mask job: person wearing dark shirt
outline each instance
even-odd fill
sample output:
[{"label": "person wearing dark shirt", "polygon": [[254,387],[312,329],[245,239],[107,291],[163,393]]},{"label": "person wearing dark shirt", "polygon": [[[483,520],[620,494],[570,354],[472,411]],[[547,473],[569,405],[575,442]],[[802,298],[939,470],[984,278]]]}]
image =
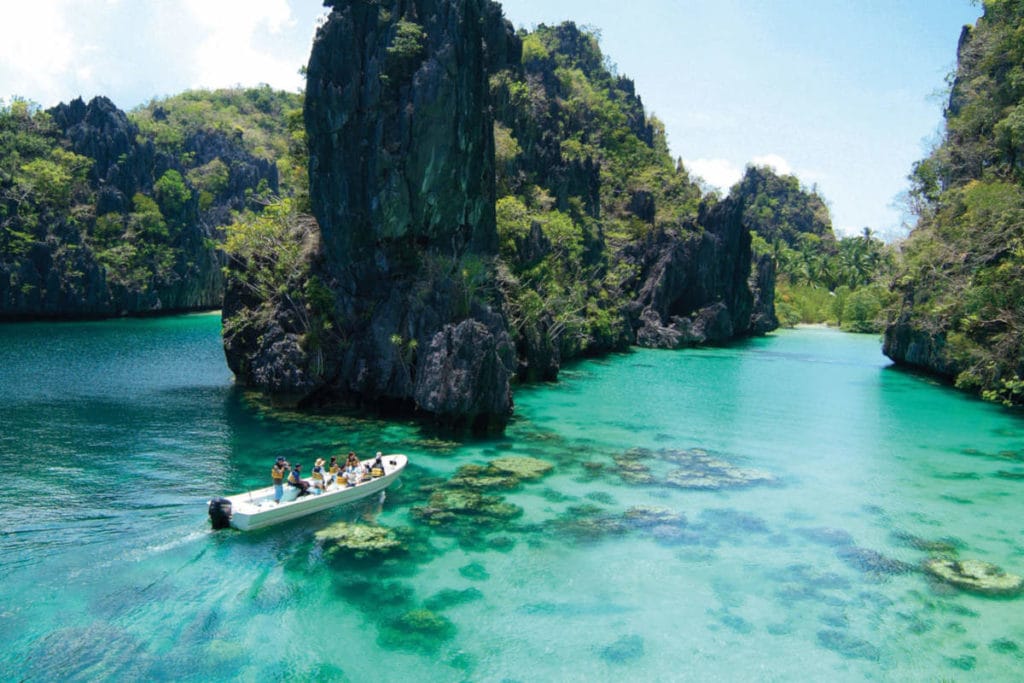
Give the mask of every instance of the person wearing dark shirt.
[{"label": "person wearing dark shirt", "polygon": [[293,468],[288,478],[288,483],[293,486],[300,489],[299,496],[305,495],[308,493],[309,483],[302,479],[301,470],[301,465],[296,464]]}]

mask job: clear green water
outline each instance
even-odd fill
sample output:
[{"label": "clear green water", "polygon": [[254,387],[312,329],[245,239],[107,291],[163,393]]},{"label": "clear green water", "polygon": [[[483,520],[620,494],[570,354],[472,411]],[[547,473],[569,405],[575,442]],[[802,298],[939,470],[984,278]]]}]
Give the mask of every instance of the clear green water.
[{"label": "clear green water", "polygon": [[[1024,424],[1019,417],[888,367],[876,339],[813,329],[785,332],[733,348],[679,352],[640,351],[571,367],[558,384],[517,390],[515,421],[501,439],[450,444],[409,424],[299,415],[270,409],[234,390],[219,346],[219,317],[208,315],[155,320],[0,327],[0,460],[7,475],[0,507],[0,680],[325,680],[490,681],[587,680],[1016,680],[1024,669],[1024,600],[998,600],[942,589],[915,569],[929,554],[910,538],[954,544],[961,558],[987,559],[1014,573],[1024,572],[1024,455]],[[362,502],[256,533],[209,532],[205,506],[208,497],[261,485],[275,454],[302,461],[349,448],[406,452],[414,463],[384,501]],[[493,494],[523,509],[517,518],[491,525],[477,518],[444,529],[427,526],[410,512],[427,501],[431,481],[509,454],[541,457],[556,464],[548,477]],[[388,558],[330,556],[313,532],[337,520],[373,522],[402,531],[411,549]],[[744,472],[766,472],[774,482],[701,491],[666,486],[672,452],[698,448]],[[643,447],[653,484],[626,483],[613,457]],[[686,518],[658,525],[627,524],[622,514],[636,505],[663,507]]]}]

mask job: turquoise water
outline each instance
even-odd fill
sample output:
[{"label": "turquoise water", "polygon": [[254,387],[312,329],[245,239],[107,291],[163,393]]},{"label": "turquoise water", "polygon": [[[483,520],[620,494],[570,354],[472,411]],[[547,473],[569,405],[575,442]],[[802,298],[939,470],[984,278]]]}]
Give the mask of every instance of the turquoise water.
[{"label": "turquoise water", "polygon": [[[935,585],[917,568],[937,547],[1024,574],[1024,424],[1020,417],[889,367],[876,339],[819,329],[788,331],[730,348],[672,352],[646,350],[571,366],[558,384],[518,389],[515,421],[501,439],[450,442],[408,423],[288,413],[234,389],[220,347],[217,315],[152,320],[0,326],[0,461],[8,474],[0,508],[0,680],[676,681],[681,680],[1016,680],[1024,668],[1024,600],[989,599]],[[318,455],[352,450],[406,452],[413,462],[399,485],[377,498],[258,532],[209,532],[205,504],[209,497],[261,485],[275,454],[310,464]],[[510,455],[542,458],[555,466],[546,477],[484,492],[502,513],[456,510],[444,523],[427,524],[423,509],[460,467]],[[389,528],[405,545],[386,554],[336,552],[314,532],[336,522]],[[711,490],[670,485],[696,461],[717,478]]]}]

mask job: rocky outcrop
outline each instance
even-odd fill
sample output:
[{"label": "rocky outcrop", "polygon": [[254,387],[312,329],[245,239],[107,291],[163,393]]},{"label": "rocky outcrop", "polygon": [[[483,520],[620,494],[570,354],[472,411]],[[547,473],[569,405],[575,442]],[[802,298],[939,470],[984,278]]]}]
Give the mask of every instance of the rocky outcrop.
[{"label": "rocky outcrop", "polygon": [[945,332],[941,330],[931,331],[928,325],[913,322],[909,310],[903,310],[896,321],[886,327],[883,342],[883,353],[898,364],[925,370],[952,380],[961,370],[947,351]]},{"label": "rocky outcrop", "polygon": [[[337,1],[326,23],[319,29],[308,67],[305,117],[310,156],[310,198],[323,246],[311,266],[313,275],[330,289],[331,339],[302,347],[303,356],[293,357],[295,344],[284,344],[275,350],[263,330],[281,329],[279,345],[291,334],[297,340],[306,332],[279,310],[258,332],[240,337],[226,350],[239,381],[268,390],[297,396],[300,403],[327,402],[420,412],[447,426],[485,431],[502,428],[512,411],[510,380],[515,368],[514,350],[493,284],[496,250],[493,122],[490,114],[489,75],[509,60],[518,61],[518,42],[498,5],[487,0]],[[232,287],[224,311],[241,312]]]},{"label": "rocky outcrop", "polygon": [[[764,331],[765,302],[760,303],[755,316],[754,297],[750,289],[751,269],[751,236],[742,219],[742,204],[727,198],[708,208],[702,208],[699,220],[702,230],[690,225],[687,230],[672,231],[661,229],[652,232],[644,242],[627,248],[624,255],[640,267],[640,283],[630,309],[638,345],[661,348],[677,348],[707,343],[722,343],[734,338]],[[774,286],[772,274],[766,273],[761,287]]]}]

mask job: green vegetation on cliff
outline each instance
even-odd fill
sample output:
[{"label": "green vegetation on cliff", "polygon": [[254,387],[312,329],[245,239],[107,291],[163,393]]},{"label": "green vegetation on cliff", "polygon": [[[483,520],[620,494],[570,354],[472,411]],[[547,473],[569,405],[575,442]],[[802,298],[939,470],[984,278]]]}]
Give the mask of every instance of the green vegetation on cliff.
[{"label": "green vegetation on cliff", "polygon": [[[302,118],[302,94],[273,90],[268,84],[253,88],[187,91],[171,97],[154,100],[130,113],[130,118],[139,128],[141,134],[153,141],[158,150],[181,157],[184,164],[190,167],[187,180],[200,192],[215,195],[227,186],[229,170],[221,159],[216,158],[202,165],[193,165],[200,146],[193,141],[211,133],[218,133],[225,138],[238,141],[243,149],[254,157],[271,161],[278,167],[280,195],[287,196],[305,192],[308,185],[305,134]],[[269,190],[265,186],[257,190],[265,193]]]},{"label": "green vegetation on cliff", "polygon": [[1008,403],[1024,403],[1024,229],[1024,40],[1024,4],[1016,0],[985,0],[983,17],[962,32],[958,52],[958,63],[946,112],[946,130],[942,141],[929,156],[914,166],[910,199],[919,221],[903,248],[903,259],[895,283],[900,299],[891,314],[893,321],[886,334],[886,351],[892,358],[951,376],[959,387]]},{"label": "green vegetation on cliff", "polygon": [[[528,338],[564,357],[626,346],[630,338],[624,307],[630,302],[623,283],[637,276],[637,264],[617,258],[618,248],[646,237],[656,227],[693,230],[702,193],[683,167],[670,157],[662,123],[647,116],[630,80],[613,73],[602,54],[595,36],[569,23],[519,33],[523,46],[521,63],[491,77],[491,86],[497,106],[495,129],[497,192],[497,225],[506,278],[504,284],[512,325],[521,339]],[[545,375],[544,362],[530,372]]]},{"label": "green vegetation on cliff", "polygon": [[224,238],[221,229],[237,211],[258,210],[272,193],[299,194],[307,185],[304,133],[299,95],[276,92],[266,87],[189,93],[155,102],[127,116],[105,98],[62,104],[48,111],[18,98],[0,109],[0,318],[33,317],[89,317],[220,306],[222,294],[221,258],[214,246]]}]

